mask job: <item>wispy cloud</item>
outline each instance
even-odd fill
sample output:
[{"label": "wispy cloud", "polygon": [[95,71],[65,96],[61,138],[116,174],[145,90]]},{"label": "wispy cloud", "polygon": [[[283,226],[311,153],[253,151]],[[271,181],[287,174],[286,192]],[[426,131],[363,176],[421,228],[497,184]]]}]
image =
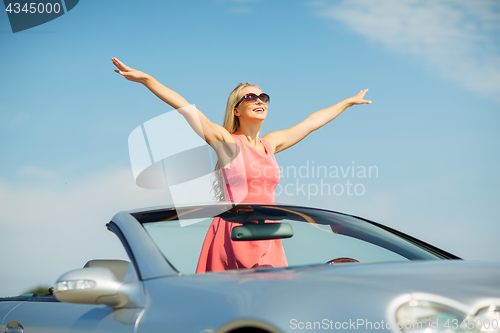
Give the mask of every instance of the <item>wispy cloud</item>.
[{"label": "wispy cloud", "polygon": [[68,178],[53,171],[29,165],[19,170],[20,174],[43,181],[33,181],[25,185],[13,184],[8,181],[0,179],[0,201],[2,205],[0,212],[0,232],[3,248],[16,249],[8,255],[0,256],[0,267],[9,267],[9,274],[0,274],[0,297],[17,294],[39,284],[50,285],[65,271],[83,266],[87,260],[106,257],[127,259],[117,238],[105,229],[105,225],[117,211],[150,206],[169,204],[169,198],[165,191],[142,189],[135,185],[132,174],[129,169],[103,171],[64,183],[53,179]]},{"label": "wispy cloud", "polygon": [[58,178],[58,173],[54,171],[36,166],[30,166],[32,165],[28,166],[24,166],[18,170],[18,174],[23,177],[28,178],[47,181],[48,180],[54,180]]},{"label": "wispy cloud", "polygon": [[425,61],[429,67],[443,77],[451,80],[467,89],[490,96],[499,102],[500,84],[500,49],[499,45],[500,27],[500,2],[493,0],[478,0],[474,1],[464,0],[381,0],[377,1],[365,0],[342,0],[333,4],[329,2],[311,2],[312,7],[317,9],[317,15],[342,22],[356,33],[366,37],[372,41],[383,44],[386,48],[397,53],[413,55]]}]

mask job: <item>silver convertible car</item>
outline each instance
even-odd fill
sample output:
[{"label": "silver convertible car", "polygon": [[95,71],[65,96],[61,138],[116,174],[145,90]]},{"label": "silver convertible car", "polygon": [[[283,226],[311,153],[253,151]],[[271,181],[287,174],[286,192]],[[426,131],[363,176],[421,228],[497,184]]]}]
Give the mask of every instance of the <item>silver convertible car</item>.
[{"label": "silver convertible car", "polygon": [[[166,207],[120,212],[107,224],[107,228],[119,238],[129,257],[129,261],[104,258],[90,260],[84,267],[64,273],[46,294],[26,294],[15,297],[0,298],[0,332],[188,332],[205,333],[329,331],[442,332],[500,332],[500,262],[468,262],[424,242],[380,224],[361,218],[327,210],[285,205],[221,204],[177,208]],[[219,217],[232,225],[231,242],[259,242],[280,239],[288,263],[286,267],[262,267],[195,274],[201,249],[214,217]]]}]

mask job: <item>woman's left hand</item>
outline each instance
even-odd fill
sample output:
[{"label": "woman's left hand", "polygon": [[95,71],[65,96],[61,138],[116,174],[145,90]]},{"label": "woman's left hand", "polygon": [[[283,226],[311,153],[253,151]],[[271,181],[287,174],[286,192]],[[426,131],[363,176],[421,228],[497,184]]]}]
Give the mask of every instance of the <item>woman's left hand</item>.
[{"label": "woman's left hand", "polygon": [[357,95],[349,98],[346,100],[349,102],[350,106],[354,105],[365,104],[371,104],[371,101],[369,100],[365,100],[364,97],[365,95],[368,91],[368,89],[364,89],[366,90],[361,90]]}]

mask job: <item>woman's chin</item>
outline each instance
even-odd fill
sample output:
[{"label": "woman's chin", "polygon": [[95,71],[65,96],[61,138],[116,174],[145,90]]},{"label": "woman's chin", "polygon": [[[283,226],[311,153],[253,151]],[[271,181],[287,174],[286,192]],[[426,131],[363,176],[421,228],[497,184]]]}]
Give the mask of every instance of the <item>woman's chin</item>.
[{"label": "woman's chin", "polygon": [[254,115],[254,116],[256,119],[260,119],[264,120],[266,118],[267,114],[265,113],[259,113],[261,112],[257,113],[257,111]]}]

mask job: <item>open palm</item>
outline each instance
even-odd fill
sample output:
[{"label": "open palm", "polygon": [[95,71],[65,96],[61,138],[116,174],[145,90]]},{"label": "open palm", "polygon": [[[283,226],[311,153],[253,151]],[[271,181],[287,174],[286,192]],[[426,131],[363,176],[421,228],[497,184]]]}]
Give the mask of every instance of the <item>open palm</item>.
[{"label": "open palm", "polygon": [[114,71],[121,75],[127,79],[127,80],[135,82],[140,82],[144,80],[147,76],[148,75],[144,73],[127,66],[122,62],[120,61],[115,57],[113,57],[112,60],[114,65],[119,69]]},{"label": "open palm", "polygon": [[362,90],[356,95],[348,99],[351,104],[352,105],[367,104],[371,104],[371,101],[369,100],[365,100],[364,97],[365,95],[368,91],[368,89],[363,89],[365,90]]}]

